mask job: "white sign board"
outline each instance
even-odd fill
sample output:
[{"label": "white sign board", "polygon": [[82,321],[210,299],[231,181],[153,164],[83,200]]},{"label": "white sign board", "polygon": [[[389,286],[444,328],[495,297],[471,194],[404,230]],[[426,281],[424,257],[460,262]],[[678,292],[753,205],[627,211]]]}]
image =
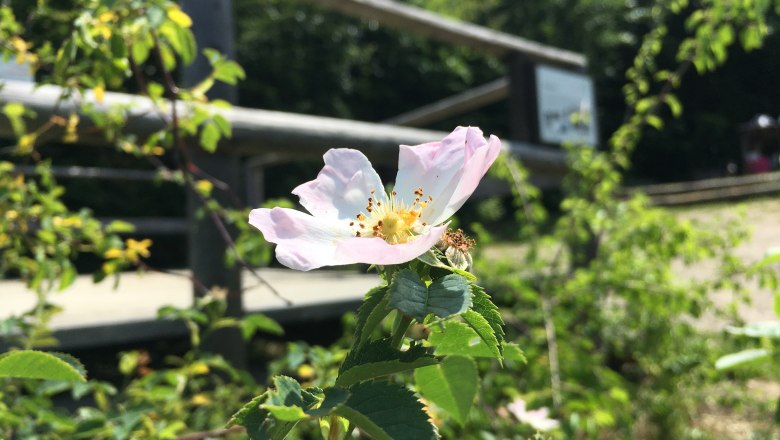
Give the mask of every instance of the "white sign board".
[{"label": "white sign board", "polygon": [[537,65],[535,70],[538,117],[539,137],[542,142],[554,144],[570,143],[583,144],[594,146],[598,141],[593,82],[587,75],[541,65]]},{"label": "white sign board", "polygon": [[2,60],[4,59],[0,55],[0,81],[5,80],[11,80],[33,82],[34,78],[30,73],[30,67],[28,63],[18,64],[13,58],[7,61]]}]

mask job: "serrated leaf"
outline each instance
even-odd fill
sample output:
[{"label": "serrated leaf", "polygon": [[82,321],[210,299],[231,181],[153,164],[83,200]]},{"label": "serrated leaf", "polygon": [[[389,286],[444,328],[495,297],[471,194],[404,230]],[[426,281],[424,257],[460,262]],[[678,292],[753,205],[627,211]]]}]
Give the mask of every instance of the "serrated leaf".
[{"label": "serrated leaf", "polygon": [[465,422],[477,391],[478,381],[478,373],[476,365],[472,359],[461,356],[449,356],[437,365],[422,368],[415,371],[415,381],[422,396],[432,402],[452,416],[455,421],[462,426]]},{"label": "serrated leaf", "polygon": [[376,340],[365,344],[358,349],[352,351],[342,365],[339,376],[336,381],[336,386],[349,386],[355,383],[426,366],[436,364],[436,359],[426,353],[425,347],[415,346],[406,351],[401,351],[392,347],[389,339]]},{"label": "serrated leaf", "polygon": [[719,370],[726,370],[740,365],[765,359],[771,356],[771,351],[764,349],[749,349],[723,356],[716,361],[715,367]]},{"label": "serrated leaf", "polygon": [[76,359],[69,355],[50,353],[32,350],[20,350],[6,353],[0,356],[0,377],[7,377],[54,380],[78,381],[82,382],[86,381],[84,368]]},{"label": "serrated leaf", "polygon": [[431,332],[428,338],[428,342],[435,347],[435,354],[439,356],[458,355],[476,357],[495,357],[494,352],[484,343],[479,335],[470,327],[466,324],[455,321],[447,321],[441,327],[437,326],[431,327]]},{"label": "serrated leaf", "polygon": [[338,387],[334,387],[324,390],[324,398],[319,407],[315,409],[307,410],[306,414],[312,417],[324,417],[331,414],[333,411],[347,401],[350,395],[349,391],[346,389]]},{"label": "serrated leaf", "polygon": [[471,285],[468,280],[457,274],[451,274],[435,280],[428,287],[428,311],[439,317],[444,318],[465,312],[472,304],[472,298]]},{"label": "serrated leaf", "polygon": [[438,438],[435,427],[429,422],[428,417],[421,404],[410,390],[398,384],[377,381],[359,383],[349,388],[350,395],[347,401],[333,412],[347,420],[377,440],[391,440],[395,439],[416,440],[429,440]]},{"label": "serrated leaf", "polygon": [[387,286],[383,285],[372,288],[366,295],[363,302],[360,306],[357,314],[355,340],[358,345],[364,343],[376,327],[387,315],[387,306],[388,302],[387,291]]},{"label": "serrated leaf", "polygon": [[501,343],[503,355],[504,360],[512,361],[527,364],[527,359],[524,354],[523,350],[515,343],[511,343],[503,342]]},{"label": "serrated leaf", "polygon": [[289,377],[283,376],[275,376],[274,381],[275,389],[255,398],[235,414],[228,423],[228,426],[237,425],[244,426],[250,439],[282,439],[294,428],[304,411],[309,409],[319,402],[318,398],[311,393],[301,388],[297,381]]},{"label": "serrated leaf", "polygon": [[420,279],[419,275],[409,269],[404,269],[395,274],[389,288],[390,295],[389,306],[417,319],[421,323],[429,312],[443,318],[461,313],[471,305],[472,294],[468,280],[457,274],[451,274],[435,280],[428,286]]},{"label": "serrated leaf", "polygon": [[269,438],[266,434],[263,426],[269,413],[260,407],[268,399],[268,391],[256,397],[242,407],[239,411],[234,414],[228,422],[226,426],[244,426],[248,437],[253,440],[264,440]]},{"label": "serrated leaf", "polygon": [[504,322],[501,316],[498,308],[492,301],[490,297],[481,286],[476,285],[472,285],[472,304],[471,309],[482,316],[490,325],[498,342],[502,342],[504,339]]},{"label": "serrated leaf", "polygon": [[462,314],[463,320],[479,335],[481,339],[491,351],[495,357],[500,359],[502,356],[501,348],[492,328],[485,318],[478,313],[472,310],[469,310]]},{"label": "serrated leaf", "polygon": [[279,406],[266,404],[261,407],[270,413],[270,415],[278,420],[288,422],[296,422],[306,417],[306,415],[301,407],[297,406]]}]

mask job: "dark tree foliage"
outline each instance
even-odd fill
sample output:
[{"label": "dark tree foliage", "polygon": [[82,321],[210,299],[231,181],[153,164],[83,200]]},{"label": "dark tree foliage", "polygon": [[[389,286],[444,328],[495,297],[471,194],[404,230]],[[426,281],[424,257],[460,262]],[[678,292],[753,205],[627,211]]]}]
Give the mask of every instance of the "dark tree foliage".
[{"label": "dark tree foliage", "polygon": [[[373,121],[384,119],[495,79],[506,72],[502,61],[462,47],[449,46],[387,28],[373,22],[348,18],[301,1],[264,1],[236,0],[238,55],[248,74],[241,87],[241,105]],[[771,35],[762,49],[748,53],[736,51],[727,67],[694,81],[686,81],[678,94],[686,111],[662,132],[649,133],[634,154],[633,178],[644,180],[674,180],[724,174],[727,162],[740,162],[738,126],[758,113],[780,114],[779,57],[776,50],[778,35]],[[600,130],[602,141],[621,123],[626,112],[621,87],[642,37],[652,26],[648,16],[653,3],[646,0],[631,2],[612,0],[555,0],[550,2],[419,0],[408,0],[418,6],[551,45],[584,53],[589,59],[588,70],[596,83]],[[507,105],[501,104],[430,127],[444,129],[460,123],[469,123],[506,136]],[[670,43],[684,38],[685,24],[672,15],[667,38]],[[663,53],[658,62],[673,64],[675,54],[670,50]]]}]

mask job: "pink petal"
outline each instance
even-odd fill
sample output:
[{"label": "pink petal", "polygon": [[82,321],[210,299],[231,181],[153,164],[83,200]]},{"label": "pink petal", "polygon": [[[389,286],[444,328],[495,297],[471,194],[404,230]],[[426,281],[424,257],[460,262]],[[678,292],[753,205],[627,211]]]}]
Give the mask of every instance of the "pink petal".
[{"label": "pink petal", "polygon": [[260,230],[267,241],[277,244],[276,251],[276,257],[281,264],[293,269],[305,271],[328,265],[337,265],[350,264],[360,261],[337,255],[337,246],[339,241],[352,236],[352,232],[348,226],[341,221],[329,219],[317,218],[302,212],[290,209],[280,208],[267,209],[263,208],[250,211],[249,223]]},{"label": "pink petal", "polygon": [[[372,197],[376,200],[384,201],[386,197],[383,185],[380,178],[365,155],[359,151],[351,149],[330,149],[323,157],[325,165],[318,175],[316,179],[298,186],[291,192],[300,197],[300,203],[312,214],[317,217],[345,219],[352,218],[358,213],[364,210],[368,197]],[[370,191],[376,191],[373,196]]]},{"label": "pink petal", "polygon": [[446,229],[446,225],[432,228],[427,232],[406,243],[396,244],[390,244],[381,238],[373,237],[369,238],[351,237],[340,242],[336,253],[339,259],[358,261],[362,263],[382,265],[399,264],[413,260],[431,249],[440,239]]},{"label": "pink petal", "polygon": [[473,193],[488,170],[500,153],[501,149],[501,144],[499,139],[495,136],[491,136],[487,145],[479,148],[473,154],[467,161],[456,187],[444,209],[438,213],[438,217],[429,219],[429,223],[433,224],[437,224],[447,219],[457,212]]},{"label": "pink petal", "polygon": [[486,142],[480,129],[475,127],[458,127],[441,142],[434,142],[412,147],[402,145],[399,157],[399,167],[395,189],[399,197],[408,204],[413,201],[415,188],[422,187],[424,192],[424,199],[430,196],[434,198],[423,211],[422,218],[430,224],[440,224],[456,212],[471,195],[500,152],[501,145],[497,137],[493,136]]}]

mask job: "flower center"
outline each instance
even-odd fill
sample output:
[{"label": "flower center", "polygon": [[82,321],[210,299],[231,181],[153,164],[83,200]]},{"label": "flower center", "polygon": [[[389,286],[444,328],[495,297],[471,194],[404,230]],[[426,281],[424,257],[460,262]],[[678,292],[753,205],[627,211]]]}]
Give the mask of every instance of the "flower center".
[{"label": "flower center", "polygon": [[[357,221],[349,222],[355,231],[355,237],[379,237],[392,244],[406,243],[424,231],[428,224],[420,219],[423,210],[432,199],[429,195],[427,202],[422,200],[424,193],[422,187],[414,191],[415,199],[411,206],[405,205],[396,198],[396,192],[392,192],[386,203],[375,201],[373,197],[368,197],[368,203],[364,212],[360,212],[356,216]],[[371,195],[375,195],[372,190]]]}]

